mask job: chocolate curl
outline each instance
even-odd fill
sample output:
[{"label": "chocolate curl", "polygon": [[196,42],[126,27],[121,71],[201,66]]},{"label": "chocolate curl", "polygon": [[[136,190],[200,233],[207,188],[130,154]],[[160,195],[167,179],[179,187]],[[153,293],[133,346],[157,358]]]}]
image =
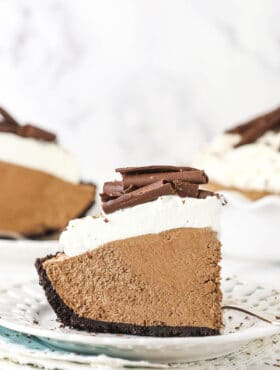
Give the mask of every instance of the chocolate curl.
[{"label": "chocolate curl", "polygon": [[105,213],[111,213],[117,210],[145,203],[156,199],[161,196],[168,195],[177,195],[181,197],[202,198],[215,195],[214,193],[207,191],[199,190],[199,184],[204,184],[208,182],[208,177],[203,171],[188,167],[164,166],[146,166],[144,167],[137,167],[119,168],[115,171],[122,174],[123,181],[106,182],[103,187],[103,193],[100,195],[103,202],[102,206]]},{"label": "chocolate curl", "polygon": [[99,195],[102,202],[103,203],[108,202],[110,200],[115,199],[119,196],[111,196],[105,193],[100,193]]},{"label": "chocolate curl", "polygon": [[117,198],[122,195],[124,194],[123,186],[121,181],[115,181],[113,182],[105,182],[103,186],[103,191],[100,195],[102,202],[106,202],[113,199]]},{"label": "chocolate curl", "polygon": [[123,185],[121,181],[116,181],[112,182],[105,182],[103,186],[103,193],[104,193],[111,196],[119,196],[123,194],[124,193],[123,189]]},{"label": "chocolate curl", "polygon": [[6,111],[2,108],[0,106],[0,132],[15,133],[16,133],[19,126],[18,122]]},{"label": "chocolate curl", "polygon": [[16,133],[20,136],[25,137],[34,138],[39,140],[51,142],[55,142],[56,140],[56,135],[48,131],[44,130],[40,128],[30,124],[27,124],[23,126],[19,126]]},{"label": "chocolate curl", "polygon": [[273,111],[253,119],[246,123],[238,126],[225,132],[229,133],[242,135],[240,142],[235,145],[236,148],[243,145],[250,144],[254,142],[263,135],[266,131],[279,129],[280,125],[280,107]]},{"label": "chocolate curl", "polygon": [[118,168],[114,171],[123,174],[121,175],[126,174],[134,175],[144,173],[168,172],[172,172],[191,171],[196,170],[195,168],[189,167],[168,166],[164,165],[155,165],[151,166],[133,167],[119,168]]},{"label": "chocolate curl", "polygon": [[125,208],[130,207],[144,203],[154,200],[161,196],[166,195],[175,194],[175,190],[171,184],[167,182],[161,180],[149,185],[143,187],[139,189],[126,193],[116,198],[103,203],[103,209],[106,214],[111,213],[117,210]]},{"label": "chocolate curl", "polygon": [[173,185],[177,194],[181,197],[187,197],[198,198],[199,196],[199,187],[197,184],[193,184],[185,182],[179,181],[180,180],[175,180],[174,182],[173,180]]},{"label": "chocolate curl", "polygon": [[105,202],[109,200],[114,199],[120,196],[133,190],[134,190],[133,186],[129,186],[128,188],[124,190],[123,187],[123,183],[120,181],[115,181],[113,182],[105,182],[103,186],[103,191],[100,195],[102,201]]},{"label": "chocolate curl", "polygon": [[7,111],[0,107],[0,132],[4,132],[11,133],[18,135],[18,136],[34,138],[40,140],[52,142],[56,142],[56,135],[48,131],[42,129],[36,126],[29,124],[24,125],[20,125]]},{"label": "chocolate curl", "polygon": [[267,132],[267,131],[275,129],[279,124],[279,118],[277,117],[278,118],[274,118],[269,122],[261,121],[254,127],[252,127],[245,132],[243,134],[239,143],[236,144],[235,147],[240,147],[240,146],[253,143]]},{"label": "chocolate curl", "polygon": [[184,181],[189,183],[198,184],[204,184],[208,182],[208,179],[204,171],[196,170],[190,170],[192,171],[169,172],[146,173],[140,174],[123,174],[123,184],[125,189],[131,185],[137,188],[151,184],[155,182],[164,180],[169,181]]}]

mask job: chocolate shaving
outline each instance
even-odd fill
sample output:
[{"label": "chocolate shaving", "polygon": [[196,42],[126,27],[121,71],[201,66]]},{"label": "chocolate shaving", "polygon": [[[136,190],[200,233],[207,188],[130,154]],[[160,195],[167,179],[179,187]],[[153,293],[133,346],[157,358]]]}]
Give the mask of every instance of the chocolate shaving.
[{"label": "chocolate shaving", "polygon": [[172,172],[156,173],[141,174],[133,175],[129,175],[123,174],[123,184],[125,189],[131,185],[137,187],[137,188],[154,183],[154,182],[162,180],[171,181],[184,181],[195,184],[203,184],[207,183],[207,178],[203,171],[195,171]]},{"label": "chocolate shaving", "polygon": [[114,196],[119,196],[123,194],[124,193],[123,188],[122,182],[120,181],[115,181],[113,182],[105,182],[103,186],[103,193],[106,193],[107,195]]},{"label": "chocolate shaving", "polygon": [[[204,184],[208,182],[208,178],[204,171],[195,169],[188,167],[159,166],[150,166],[148,167],[144,167],[123,169],[117,169],[117,171],[121,173],[123,178],[123,187],[126,188],[132,185],[137,188],[151,184],[157,181],[163,180],[170,181],[182,181],[195,184]],[[145,168],[147,169],[147,172],[143,172]],[[170,169],[173,168],[173,170]]]},{"label": "chocolate shaving", "polygon": [[175,194],[175,191],[170,182],[158,181],[148,185],[136,190],[126,193],[115,199],[110,200],[104,203],[103,204],[103,209],[105,213],[111,213],[117,210],[137,205],[151,201],[156,199],[160,196],[166,195]]},{"label": "chocolate shaving", "polygon": [[214,193],[204,190],[199,190],[199,184],[204,184],[208,182],[208,178],[204,171],[195,169],[190,167],[160,166],[147,166],[145,167],[138,167],[120,168],[115,171],[121,173],[123,181],[106,182],[103,187],[103,191],[100,195],[103,203],[103,210],[107,213],[111,213],[117,210],[141,204],[154,200],[163,195],[177,195],[181,197],[201,198],[202,199],[208,196],[214,196]]},{"label": "chocolate shaving", "polygon": [[12,133],[19,136],[33,138],[39,140],[51,142],[56,142],[56,135],[48,131],[42,129],[36,126],[29,124],[24,125],[20,125],[7,111],[0,107],[0,132]]},{"label": "chocolate shaving", "polygon": [[270,112],[253,119],[246,123],[238,126],[225,132],[232,134],[238,134],[241,136],[241,140],[234,147],[240,147],[240,146],[253,143],[261,137],[266,132],[270,130],[279,131],[280,127],[280,107]]},{"label": "chocolate shaving", "polygon": [[195,170],[197,170],[191,167],[166,166],[164,165],[155,165],[151,166],[133,167],[118,168],[114,171],[123,174],[121,175],[128,174],[139,174],[143,173],[170,172],[190,171]]},{"label": "chocolate shaving", "polygon": [[210,196],[215,196],[221,201],[222,205],[226,205],[227,204],[227,200],[226,199],[223,195],[206,190],[203,189],[199,189],[198,196],[199,199],[204,199]]},{"label": "chocolate shaving", "polygon": [[105,202],[109,202],[107,201],[115,199],[119,196],[112,196],[108,195],[105,193],[101,193],[99,194],[102,202],[104,203]]},{"label": "chocolate shaving", "polygon": [[100,194],[101,199],[103,202],[106,201],[117,198],[118,197],[135,189],[132,185],[125,189],[123,187],[123,183],[120,181],[116,181],[112,182],[105,182],[103,186],[103,193]]},{"label": "chocolate shaving", "polygon": [[187,197],[198,198],[199,192],[199,187],[197,184],[193,184],[185,182],[179,180],[175,180],[174,182],[173,180],[173,184],[177,194],[181,197]]}]

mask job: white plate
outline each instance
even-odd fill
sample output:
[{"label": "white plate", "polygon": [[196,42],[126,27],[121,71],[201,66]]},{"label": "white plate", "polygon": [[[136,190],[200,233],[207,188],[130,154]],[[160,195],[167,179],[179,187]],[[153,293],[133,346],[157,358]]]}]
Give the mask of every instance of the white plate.
[{"label": "white plate", "polygon": [[[112,356],[135,360],[145,360],[161,362],[184,362],[215,358],[235,351],[255,339],[273,335],[279,332],[279,328],[235,311],[224,311],[224,322],[225,326],[222,335],[209,337],[162,338],[125,335],[101,334],[92,334],[62,327],[56,320],[55,315],[49,306],[42,290],[35,282],[26,284],[17,285],[9,289],[0,291],[0,325],[13,330],[36,336],[50,345],[70,351],[89,354],[106,354]],[[276,314],[280,314],[280,292],[268,290],[256,285],[243,284],[233,279],[226,279],[223,283],[224,300],[255,307],[263,311],[267,310]]]}]

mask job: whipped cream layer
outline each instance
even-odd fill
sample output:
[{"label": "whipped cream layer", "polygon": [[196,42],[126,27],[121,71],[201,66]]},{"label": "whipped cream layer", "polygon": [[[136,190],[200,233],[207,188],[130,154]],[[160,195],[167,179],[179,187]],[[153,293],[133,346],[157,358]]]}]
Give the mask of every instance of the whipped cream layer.
[{"label": "whipped cream layer", "polygon": [[80,182],[80,168],[75,158],[69,153],[55,143],[42,141],[31,138],[22,137],[9,133],[0,132],[0,161],[9,162],[18,165],[45,172],[70,182],[75,183]]},{"label": "whipped cream layer", "polygon": [[107,215],[102,215],[97,218],[87,217],[70,221],[68,228],[60,235],[60,244],[64,249],[64,253],[69,256],[73,256],[78,255],[101,246],[111,241],[124,239],[141,235],[153,234],[172,229],[185,227],[190,228],[203,228],[208,227],[219,233],[220,219],[220,212],[222,205],[221,200],[214,196],[210,196],[205,199],[187,198],[181,198],[174,195],[160,197],[156,200],[132,207],[119,210]]},{"label": "whipped cream layer", "polygon": [[234,147],[240,140],[239,134],[225,134],[221,135],[201,153],[197,157],[194,161],[194,165],[203,168],[207,173],[212,181],[227,186],[246,190],[265,191],[275,193],[280,193],[280,133],[269,131],[254,143],[245,145],[235,148]]}]

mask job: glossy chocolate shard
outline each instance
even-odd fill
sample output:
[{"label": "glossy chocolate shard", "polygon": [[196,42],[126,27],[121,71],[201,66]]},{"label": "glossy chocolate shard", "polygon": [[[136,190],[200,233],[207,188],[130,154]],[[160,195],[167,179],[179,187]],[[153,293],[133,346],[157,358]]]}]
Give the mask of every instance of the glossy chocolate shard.
[{"label": "glossy chocolate shard", "polygon": [[270,112],[257,117],[243,124],[226,131],[227,133],[234,134],[238,134],[241,136],[241,140],[234,147],[240,147],[240,146],[253,143],[266,133],[267,131],[272,130],[279,130],[280,126],[280,106],[278,108]]},{"label": "glossy chocolate shard", "polygon": [[162,181],[158,181],[133,191],[123,194],[117,198],[109,200],[103,203],[103,209],[105,213],[111,213],[117,210],[125,208],[130,207],[144,203],[154,200],[161,196],[175,194],[175,190],[171,183],[166,182]]},{"label": "glossy chocolate shard", "polygon": [[165,166],[153,166],[135,167],[119,168],[115,170],[122,174],[122,181],[106,182],[103,187],[103,192],[100,194],[102,202],[103,209],[105,213],[111,213],[117,210],[145,203],[156,199],[161,196],[168,195],[177,195],[181,197],[200,198],[206,197],[215,194],[213,193],[199,190],[199,185],[208,183],[208,178],[204,171],[189,167]]},{"label": "glossy chocolate shard", "polygon": [[124,188],[131,186],[131,185],[137,187],[137,188],[151,184],[157,181],[182,181],[195,184],[206,184],[208,181],[208,179],[204,172],[199,170],[194,170],[192,171],[172,172],[156,173],[152,173],[132,175],[123,175],[123,182]]},{"label": "glossy chocolate shard", "polygon": [[199,187],[197,184],[193,184],[178,180],[176,180],[172,182],[177,194],[181,197],[187,197],[198,198],[199,194]]},{"label": "glossy chocolate shard", "polygon": [[163,165],[152,165],[152,166],[132,167],[117,168],[114,172],[118,172],[122,174],[137,174],[155,172],[173,172],[188,171],[197,170],[191,167]]},{"label": "glossy chocolate shard", "polygon": [[125,189],[130,186],[133,186],[137,188],[151,184],[157,181],[182,181],[195,184],[204,184],[208,182],[208,178],[204,171],[188,167],[164,166],[148,166],[144,167],[138,167],[120,168],[116,170],[116,171],[121,173],[123,178],[123,186]]},{"label": "glossy chocolate shard", "polygon": [[104,202],[117,198],[126,193],[130,192],[136,189],[132,186],[127,187],[129,188],[124,189],[123,187],[123,183],[120,181],[116,181],[112,182],[105,182],[103,186],[103,191],[100,195],[102,202]]},{"label": "glossy chocolate shard", "polygon": [[122,182],[120,181],[114,181],[112,182],[105,182],[103,186],[103,193],[104,193],[109,196],[113,196],[113,197],[122,195],[124,193],[123,186]]}]

